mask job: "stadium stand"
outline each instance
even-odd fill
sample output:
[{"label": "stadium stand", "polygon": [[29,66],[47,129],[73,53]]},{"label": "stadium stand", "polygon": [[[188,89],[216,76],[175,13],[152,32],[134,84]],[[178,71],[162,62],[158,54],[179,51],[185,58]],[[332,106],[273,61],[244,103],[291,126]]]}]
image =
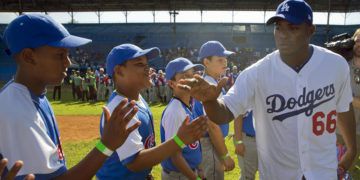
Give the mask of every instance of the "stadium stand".
[{"label": "stadium stand", "polygon": [[[149,63],[157,69],[164,69],[167,62],[176,56],[185,56],[196,62],[197,51],[201,44],[209,40],[219,40],[228,48],[239,53],[231,59],[237,63],[244,62],[247,64],[262,57],[266,54],[274,50],[275,46],[273,36],[273,27],[262,24],[243,24],[221,23],[176,23],[175,25],[172,23],[130,23],[126,24],[65,24],[66,27],[72,34],[87,37],[93,40],[94,42],[71,52],[71,56],[74,63],[78,64],[80,68],[103,66],[107,53],[115,46],[124,43],[132,43],[144,48],[156,46],[162,50],[162,57],[157,60],[153,60]],[[338,25],[331,25],[330,27],[323,25],[318,25],[316,33],[312,43],[318,45],[322,45],[328,38],[325,32],[329,31],[329,37],[338,34],[346,32],[350,34],[359,26],[355,25],[348,25],[344,26]],[[0,81],[6,81],[12,77],[16,68],[15,64],[11,59],[4,51],[5,45],[1,40],[0,45],[1,50],[0,55]],[[4,31],[6,24],[0,24],[0,32]]]}]

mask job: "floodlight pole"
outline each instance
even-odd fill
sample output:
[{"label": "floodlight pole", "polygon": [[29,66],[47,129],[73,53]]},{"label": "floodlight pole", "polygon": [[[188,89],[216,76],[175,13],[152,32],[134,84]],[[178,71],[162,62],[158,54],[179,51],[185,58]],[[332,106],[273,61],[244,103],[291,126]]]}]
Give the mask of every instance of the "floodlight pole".
[{"label": "floodlight pole", "polygon": [[71,9],[70,13],[69,13],[71,17],[71,24],[74,24],[74,13],[72,9]]},{"label": "floodlight pole", "polygon": [[128,22],[128,11],[126,10],[124,14],[125,14],[125,20],[127,24]]},{"label": "floodlight pole", "polygon": [[22,2],[22,0],[18,0],[19,8],[19,15],[22,15],[23,11]]},{"label": "floodlight pole", "polygon": [[266,10],[267,10],[265,6],[264,10],[264,14],[263,19],[264,27],[265,33],[267,29],[266,28]]},{"label": "floodlight pole", "polygon": [[329,37],[330,27],[329,22],[330,18],[331,6],[331,0],[328,0],[328,10],[327,21],[326,36],[327,41],[329,41]]},{"label": "floodlight pole", "polygon": [[232,25],[234,22],[234,8],[232,11]]},{"label": "floodlight pole", "polygon": [[155,11],[154,9],[152,13],[153,15],[153,23],[155,23]]},{"label": "floodlight pole", "polygon": [[101,16],[102,12],[101,14],[100,9],[99,9],[94,13],[97,15],[98,19],[98,24],[102,23],[101,22]]},{"label": "floodlight pole", "polygon": [[344,25],[346,25],[347,16],[347,12],[345,11],[344,21]]},{"label": "floodlight pole", "polygon": [[170,24],[171,22],[171,15],[173,15],[173,21],[174,19],[173,24],[174,32],[176,32],[176,16],[180,13],[175,10],[174,10],[169,12],[170,16]]},{"label": "floodlight pole", "polygon": [[173,33],[174,35],[173,38],[174,36],[173,41],[174,41],[173,45],[176,45],[176,15],[180,14],[174,9],[173,11],[169,11],[170,17],[170,24],[171,22],[171,15],[173,15],[173,20],[174,18],[173,25]]}]

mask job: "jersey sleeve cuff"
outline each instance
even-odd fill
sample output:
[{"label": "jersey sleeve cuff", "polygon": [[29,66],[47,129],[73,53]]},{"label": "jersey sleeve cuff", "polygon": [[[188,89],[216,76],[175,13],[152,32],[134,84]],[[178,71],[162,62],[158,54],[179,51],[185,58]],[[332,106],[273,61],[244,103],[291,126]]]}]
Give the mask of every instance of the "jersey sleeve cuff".
[{"label": "jersey sleeve cuff", "polygon": [[141,151],[138,151],[138,152],[132,155],[121,161],[121,163],[125,166],[130,163],[134,161],[136,157],[139,153]]}]

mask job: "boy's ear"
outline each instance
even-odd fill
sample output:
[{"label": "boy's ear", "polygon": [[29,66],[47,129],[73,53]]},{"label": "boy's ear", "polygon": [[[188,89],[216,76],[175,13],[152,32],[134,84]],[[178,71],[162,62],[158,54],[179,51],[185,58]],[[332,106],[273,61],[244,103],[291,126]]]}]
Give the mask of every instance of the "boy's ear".
[{"label": "boy's ear", "polygon": [[19,58],[24,62],[28,64],[36,65],[34,64],[36,64],[36,61],[34,57],[34,52],[33,50],[29,48],[27,48],[23,49],[19,54],[17,54],[18,59]]},{"label": "boy's ear", "polygon": [[115,75],[122,76],[124,75],[122,68],[123,70],[123,66],[117,65],[114,67],[114,77]]},{"label": "boy's ear", "polygon": [[208,67],[207,66],[209,65],[210,61],[208,58],[204,58],[203,61],[204,66]]},{"label": "boy's ear", "polygon": [[175,81],[171,80],[168,80],[168,83],[169,87],[173,89],[176,88],[176,84]]}]

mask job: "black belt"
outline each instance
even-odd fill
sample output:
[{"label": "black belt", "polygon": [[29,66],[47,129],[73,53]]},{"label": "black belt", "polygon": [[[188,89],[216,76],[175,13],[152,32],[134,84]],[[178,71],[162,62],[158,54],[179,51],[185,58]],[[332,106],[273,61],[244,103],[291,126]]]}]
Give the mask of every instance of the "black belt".
[{"label": "black belt", "polygon": [[250,135],[252,134],[245,133],[246,136],[251,137],[255,137],[255,135]]},{"label": "black belt", "polygon": [[[166,174],[170,174],[171,172],[175,172],[179,173],[181,172],[168,170],[163,168],[163,170]],[[193,172],[194,171],[195,173],[196,169],[195,168],[191,168]]]},{"label": "black belt", "polygon": [[146,176],[145,179],[146,180],[154,180],[154,176],[153,178],[152,174],[150,174]]}]

